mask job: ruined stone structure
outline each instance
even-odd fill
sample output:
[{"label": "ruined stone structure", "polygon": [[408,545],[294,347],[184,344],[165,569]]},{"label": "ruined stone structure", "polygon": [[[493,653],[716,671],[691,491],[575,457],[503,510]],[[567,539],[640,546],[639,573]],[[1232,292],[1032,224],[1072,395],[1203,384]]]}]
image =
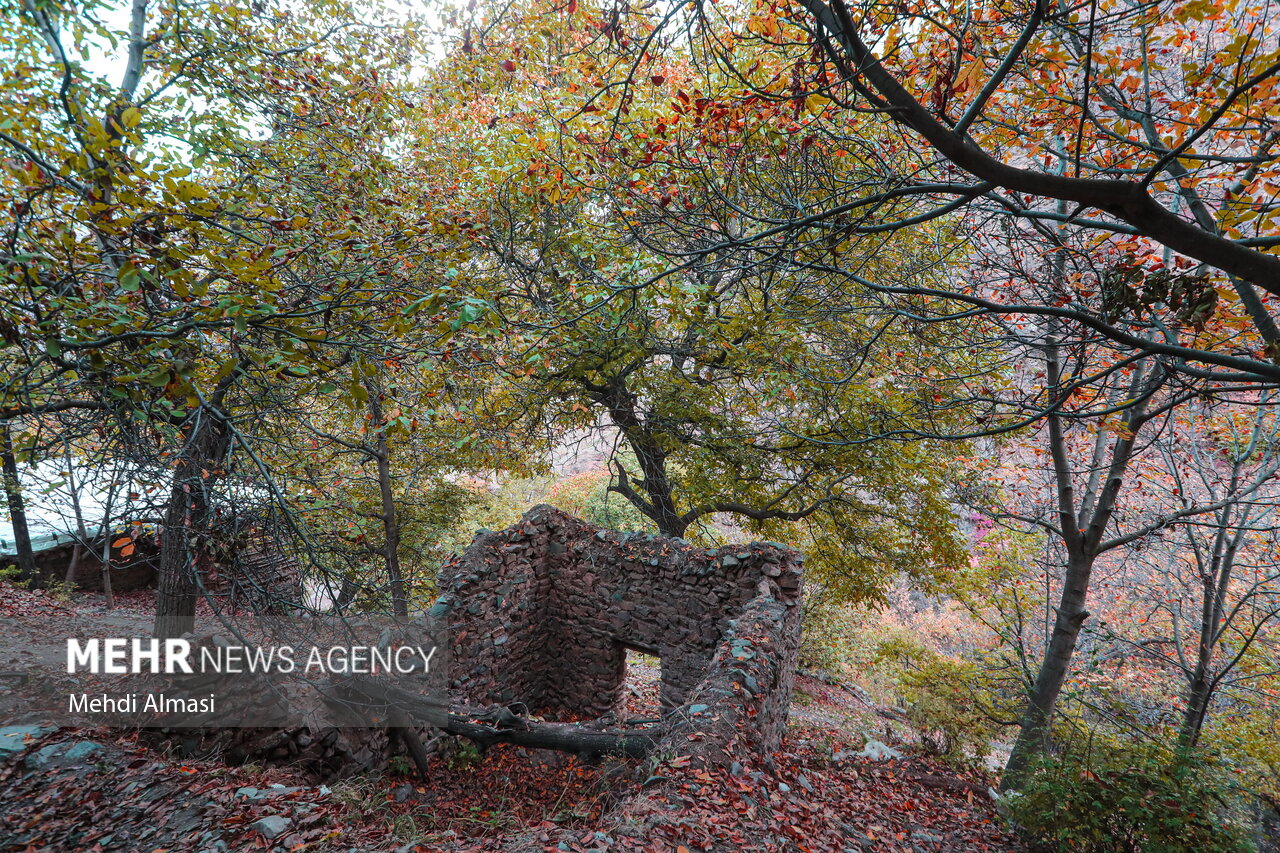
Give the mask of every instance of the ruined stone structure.
[{"label": "ruined stone structure", "polygon": [[508,530],[482,533],[463,554],[444,566],[434,617],[448,619],[452,682],[461,699],[471,703],[523,703],[530,711],[564,719],[594,719],[610,714],[618,703],[628,648],[661,658],[661,700],[673,735],[711,762],[722,763],[743,747],[763,754],[777,748],[784,731],[800,634],[801,556],[778,545],[757,543],[706,550],[654,535],[601,531],[552,507],[539,505]]},{"label": "ruined stone structure", "polygon": [[[447,621],[451,691],[455,706],[519,705],[559,720],[595,720],[608,716],[619,702],[628,647],[657,655],[661,661],[663,722],[642,730],[661,732],[654,754],[685,756],[706,766],[766,765],[784,735],[800,638],[801,556],[778,545],[757,543],[705,549],[655,535],[602,531],[551,507],[539,505],[506,531],[481,533],[470,547],[443,567],[433,618]],[[380,769],[398,743],[387,729],[293,729],[223,729],[191,748],[198,755],[212,750],[236,760],[292,761],[323,778]],[[440,744],[429,727],[421,728],[423,739]],[[636,729],[616,720],[602,729]],[[527,849],[513,839],[511,850]]]}]

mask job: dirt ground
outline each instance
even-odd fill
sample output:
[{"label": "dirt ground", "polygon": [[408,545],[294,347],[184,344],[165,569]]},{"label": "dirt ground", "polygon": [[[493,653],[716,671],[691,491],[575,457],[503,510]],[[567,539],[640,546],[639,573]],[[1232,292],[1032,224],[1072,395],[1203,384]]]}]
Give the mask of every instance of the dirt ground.
[{"label": "dirt ground", "polygon": [[[83,729],[38,730],[6,742],[0,716],[0,853],[312,851],[320,853],[462,850],[472,853],[508,850],[516,837],[521,850],[675,853],[948,853],[952,851],[1008,853],[1022,849],[1006,831],[985,793],[987,778],[958,773],[915,753],[911,730],[841,686],[802,676],[798,679],[787,739],[765,768],[735,767],[725,772],[690,771],[677,755],[658,761],[588,761],[562,754],[496,747],[482,754],[462,740],[433,757],[426,782],[401,757],[384,773],[318,783],[290,766],[228,766],[215,758],[195,760],[172,754],[135,730]],[[81,635],[147,636],[155,593],[128,593],[109,611],[98,594],[79,594],[69,603],[0,583],[0,671],[29,673],[65,663],[65,637]],[[629,662],[622,717],[644,719],[655,712],[660,671],[656,660],[635,655]],[[869,738],[881,742],[891,755],[875,758],[864,756]],[[199,630],[216,631],[219,620],[203,606]]]}]

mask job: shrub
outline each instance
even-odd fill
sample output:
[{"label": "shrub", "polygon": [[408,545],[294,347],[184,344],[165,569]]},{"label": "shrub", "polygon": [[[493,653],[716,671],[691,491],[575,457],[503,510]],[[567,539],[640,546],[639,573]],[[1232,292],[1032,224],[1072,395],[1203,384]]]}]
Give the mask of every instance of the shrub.
[{"label": "shrub", "polygon": [[1235,793],[1221,768],[1209,755],[1184,751],[1176,754],[1157,747],[1091,747],[1080,753],[1068,753],[1040,761],[1020,791],[1007,798],[1008,815],[1039,850],[1090,853],[1240,853],[1253,849],[1231,811]]},{"label": "shrub", "polygon": [[0,582],[8,583],[16,587],[27,589],[31,579],[23,579],[21,569],[15,564],[0,566]]},{"label": "shrub", "polygon": [[917,730],[926,750],[956,764],[979,763],[990,751],[991,743],[999,734],[999,713],[992,700],[992,693],[979,666],[972,661],[939,654],[911,640],[895,639],[881,643],[877,656],[882,665],[893,665],[896,669],[896,691],[906,707],[908,719]]}]

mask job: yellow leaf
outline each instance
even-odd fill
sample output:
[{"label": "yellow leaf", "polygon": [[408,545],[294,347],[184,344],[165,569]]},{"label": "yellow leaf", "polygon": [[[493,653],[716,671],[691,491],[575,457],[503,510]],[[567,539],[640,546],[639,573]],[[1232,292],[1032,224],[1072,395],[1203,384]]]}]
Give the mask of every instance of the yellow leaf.
[{"label": "yellow leaf", "polygon": [[967,92],[970,88],[979,88],[985,74],[985,66],[981,60],[974,60],[963,69],[957,77],[953,89],[957,94]]},{"label": "yellow leaf", "polygon": [[808,96],[805,100],[805,107],[806,111],[812,114],[816,114],[822,112],[831,101],[831,99],[821,95],[815,94]]},{"label": "yellow leaf", "polygon": [[177,183],[177,195],[182,202],[188,202],[206,200],[209,198],[208,192],[200,185],[189,181],[181,181]]}]

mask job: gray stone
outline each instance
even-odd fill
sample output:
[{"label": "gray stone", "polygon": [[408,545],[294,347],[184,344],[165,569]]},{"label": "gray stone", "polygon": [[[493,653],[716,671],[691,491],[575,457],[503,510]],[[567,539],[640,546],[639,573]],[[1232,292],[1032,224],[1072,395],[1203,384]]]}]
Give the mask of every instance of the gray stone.
[{"label": "gray stone", "polygon": [[64,753],[63,757],[71,761],[80,761],[105,749],[102,745],[91,741],[81,741],[73,746]]},{"label": "gray stone", "polygon": [[286,787],[278,784],[266,789],[261,789],[254,787],[240,787],[235,793],[234,797],[241,797],[253,801],[259,801],[268,800],[276,796],[293,794],[302,791],[302,787]]},{"label": "gray stone", "polygon": [[869,739],[861,751],[855,754],[858,757],[865,758],[874,761],[882,761],[902,758],[902,753],[875,739]]},{"label": "gray stone", "polygon": [[104,747],[100,744],[90,741],[51,744],[27,756],[24,763],[30,769],[46,769],[52,767],[65,767],[85,764],[90,757],[102,751]]},{"label": "gray stone", "polygon": [[941,844],[945,839],[941,836],[930,833],[921,829],[912,829],[910,833],[912,840],[930,844]]},{"label": "gray stone", "polygon": [[53,727],[34,725],[0,726],[0,762],[23,751],[32,743],[37,741],[47,734],[55,730]]},{"label": "gray stone", "polygon": [[260,833],[269,840],[275,839],[288,830],[292,822],[290,818],[276,815],[265,817],[252,823],[249,828]]}]

